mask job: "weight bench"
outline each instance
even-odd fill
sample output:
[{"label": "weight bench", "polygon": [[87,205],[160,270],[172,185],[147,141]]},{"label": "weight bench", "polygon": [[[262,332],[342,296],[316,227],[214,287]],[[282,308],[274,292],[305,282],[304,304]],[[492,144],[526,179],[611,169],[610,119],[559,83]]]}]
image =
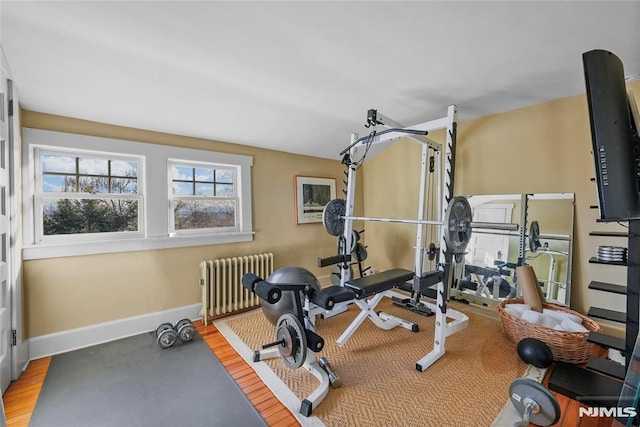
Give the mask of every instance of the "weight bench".
[{"label": "weight bench", "polygon": [[393,269],[356,279],[352,279],[345,282],[345,288],[352,290],[355,297],[353,302],[359,306],[362,311],[352,322],[342,335],[338,338],[337,344],[342,347],[350,337],[361,324],[368,318],[377,326],[382,329],[387,330],[400,326],[413,332],[418,332],[418,325],[397,317],[382,312],[376,313],[375,308],[384,296],[391,297],[395,296],[391,290],[414,278],[414,272],[409,270],[401,269]]}]

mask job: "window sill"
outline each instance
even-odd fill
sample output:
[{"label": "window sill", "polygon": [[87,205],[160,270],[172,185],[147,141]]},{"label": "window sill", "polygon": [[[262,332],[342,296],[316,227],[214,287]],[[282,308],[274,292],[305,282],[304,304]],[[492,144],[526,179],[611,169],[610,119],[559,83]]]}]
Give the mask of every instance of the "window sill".
[{"label": "window sill", "polygon": [[137,239],[109,240],[100,241],[47,244],[35,245],[24,245],[23,250],[23,260],[29,260],[101,254],[124,252],[156,250],[162,249],[232,243],[248,242],[253,240],[253,232],[234,232],[214,235],[180,236]]}]

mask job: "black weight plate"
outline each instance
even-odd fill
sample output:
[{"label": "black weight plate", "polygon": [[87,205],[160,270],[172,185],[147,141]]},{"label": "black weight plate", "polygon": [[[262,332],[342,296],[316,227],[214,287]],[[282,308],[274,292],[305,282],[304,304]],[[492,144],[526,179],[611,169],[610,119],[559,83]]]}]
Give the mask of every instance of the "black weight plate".
[{"label": "black weight plate", "polygon": [[437,251],[437,249],[434,243],[433,242],[428,245],[427,255],[428,253],[428,258],[431,262],[432,261],[435,259]]},{"label": "black weight plate", "polygon": [[471,208],[466,198],[461,196],[451,198],[446,211],[443,227],[445,241],[449,250],[454,253],[459,254],[464,252],[471,238],[471,229],[470,224],[473,218]]},{"label": "black weight plate", "polygon": [[538,248],[542,246],[539,239],[540,235],[539,225],[538,221],[533,221],[530,226],[528,239],[529,243],[529,248],[531,252],[536,252]]},{"label": "black weight plate", "polygon": [[355,249],[356,259],[359,261],[364,261],[368,258],[368,254],[367,250],[365,246],[358,242]]},{"label": "black weight plate", "polygon": [[344,230],[344,219],[341,217],[345,215],[346,207],[346,202],[342,199],[333,199],[323,208],[322,220],[324,228],[330,235],[339,236],[343,234]]}]

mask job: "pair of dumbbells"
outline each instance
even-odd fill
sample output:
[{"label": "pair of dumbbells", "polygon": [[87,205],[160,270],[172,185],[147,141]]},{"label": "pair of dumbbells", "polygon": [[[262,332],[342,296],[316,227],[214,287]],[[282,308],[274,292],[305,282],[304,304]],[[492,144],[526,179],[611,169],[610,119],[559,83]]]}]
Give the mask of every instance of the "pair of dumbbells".
[{"label": "pair of dumbbells", "polygon": [[174,325],[170,323],[164,323],[158,326],[156,330],[156,341],[159,346],[164,349],[171,347],[178,341],[185,343],[193,340],[196,334],[196,329],[192,322],[188,319],[182,319]]}]

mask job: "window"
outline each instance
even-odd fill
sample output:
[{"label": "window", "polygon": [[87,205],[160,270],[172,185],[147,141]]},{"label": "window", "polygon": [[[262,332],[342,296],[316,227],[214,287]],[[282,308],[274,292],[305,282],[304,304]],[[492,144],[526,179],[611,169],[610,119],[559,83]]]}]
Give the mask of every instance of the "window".
[{"label": "window", "polygon": [[31,259],[226,243],[245,242],[253,240],[251,209],[251,157],[232,154],[24,128],[23,133],[23,184],[24,259]]},{"label": "window", "polygon": [[113,233],[128,234],[132,237],[139,236],[143,226],[142,212],[143,196],[141,189],[142,178],[138,172],[143,159],[136,157],[119,157],[115,155],[101,155],[88,152],[58,151],[39,149],[35,151],[38,173],[36,173],[35,210],[37,218],[36,241],[41,242],[63,235],[82,235],[86,238],[99,233],[105,233],[101,238],[106,238]]},{"label": "window", "polygon": [[170,191],[172,226],[172,232],[177,233],[189,230],[204,230],[213,231],[237,229],[237,213],[239,202],[236,191],[236,169],[229,165],[197,164],[175,161],[170,163],[170,174],[172,178]]}]

